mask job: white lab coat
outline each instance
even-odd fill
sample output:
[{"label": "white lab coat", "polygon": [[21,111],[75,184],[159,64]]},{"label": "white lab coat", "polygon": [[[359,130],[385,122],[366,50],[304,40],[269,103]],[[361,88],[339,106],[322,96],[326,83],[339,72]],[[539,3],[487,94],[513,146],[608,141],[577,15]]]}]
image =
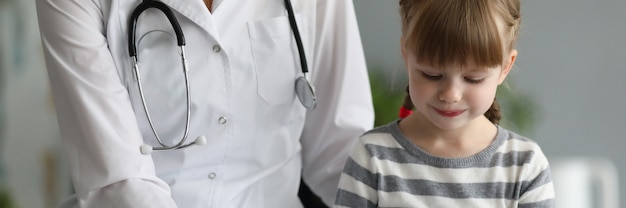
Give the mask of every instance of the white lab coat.
[{"label": "white lab coat", "polygon": [[[316,110],[307,111],[296,98],[294,87],[295,79],[302,75],[296,45],[289,25],[283,0],[227,0],[215,2],[213,14],[209,13],[201,0],[161,0],[171,7],[182,27],[186,39],[192,102],[190,141],[201,135],[207,136],[207,145],[171,151],[158,151],[143,156],[139,150],[141,144],[157,145],[142,108],[128,52],[128,23],[131,12],[141,1],[137,0],[37,0],[38,15],[48,72],[57,110],[65,150],[68,156],[78,206],[85,207],[174,207],[188,208],[211,207],[302,207],[297,195],[300,175],[327,204],[332,204],[338,179],[349,150],[358,136],[373,126],[373,110],[364,57],[352,1],[348,0],[292,0],[311,73],[311,80],[317,91],[318,103]],[[152,9],[142,14],[137,27],[137,51],[147,104],[160,137],[168,143],[180,140],[185,124],[185,92],[180,59],[170,24],[162,14]]]}]

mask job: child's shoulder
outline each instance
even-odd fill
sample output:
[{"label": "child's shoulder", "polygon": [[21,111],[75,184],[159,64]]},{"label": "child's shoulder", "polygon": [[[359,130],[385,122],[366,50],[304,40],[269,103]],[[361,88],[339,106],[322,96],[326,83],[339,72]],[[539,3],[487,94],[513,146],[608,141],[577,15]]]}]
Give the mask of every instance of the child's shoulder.
[{"label": "child's shoulder", "polygon": [[510,151],[541,151],[539,144],[534,140],[500,126],[498,126],[498,137],[502,137],[503,141],[502,148],[508,149]]},{"label": "child's shoulder", "polygon": [[517,140],[525,142],[533,143],[537,144],[536,143],[533,139],[530,138],[513,131],[501,126],[497,126],[498,128],[498,135],[504,136],[506,140]]},{"label": "child's shoulder", "polygon": [[359,139],[362,143],[367,144],[379,144],[382,142],[395,142],[394,136],[395,132],[399,130],[397,126],[397,121],[394,121],[387,124],[376,127],[362,134]]}]

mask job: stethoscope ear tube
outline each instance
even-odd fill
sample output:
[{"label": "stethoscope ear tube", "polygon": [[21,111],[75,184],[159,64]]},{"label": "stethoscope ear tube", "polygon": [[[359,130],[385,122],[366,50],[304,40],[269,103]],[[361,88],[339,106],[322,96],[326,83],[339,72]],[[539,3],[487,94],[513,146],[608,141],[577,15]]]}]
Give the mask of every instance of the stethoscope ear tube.
[{"label": "stethoscope ear tube", "polygon": [[166,16],[170,22],[176,35],[177,39],[178,46],[183,46],[186,44],[182,29],[174,14],[168,6],[163,3],[159,1],[147,0],[143,0],[132,13],[129,22],[129,38],[128,36],[129,44],[128,42],[129,50],[129,54],[132,58],[137,56],[136,47],[136,29],[137,21],[139,17],[142,12],[149,8],[155,8],[161,10]]},{"label": "stethoscope ear tube", "polygon": [[[202,136],[198,138],[193,143],[185,144],[189,132],[191,108],[190,92],[187,63],[185,55],[185,39],[180,25],[171,9],[162,2],[150,0],[143,0],[133,11],[129,23],[129,36],[128,38],[129,54],[131,58],[137,80],[138,89],[146,116],[155,137],[161,147],[154,147],[147,145],[142,145],[139,151],[143,154],[149,154],[154,150],[161,150],[178,149],[193,145],[201,145],[206,143],[206,138]],[[186,105],[187,109],[185,129],[181,140],[176,144],[171,146],[163,143],[155,129],[146,104],[143,92],[137,59],[136,42],[136,29],[137,21],[141,13],[149,8],[155,8],[164,13],[170,22],[177,38],[177,42],[181,52],[181,58],[183,65],[183,71],[185,80],[186,94]]]},{"label": "stethoscope ear tube", "polygon": [[142,105],[153,134],[161,147],[152,147],[145,145],[141,146],[141,152],[144,154],[148,154],[150,153],[145,153],[148,148],[151,150],[146,152],[150,152],[153,150],[162,150],[177,149],[186,147],[194,144],[197,142],[193,142],[189,144],[185,144],[186,139],[188,138],[190,123],[191,109],[191,105],[189,80],[187,64],[185,54],[184,46],[180,46],[181,52],[181,58],[183,65],[183,71],[185,83],[186,93],[186,120],[184,132],[181,140],[176,144],[171,146],[164,143],[159,136],[155,128],[153,123],[146,103],[145,98],[142,87],[141,79],[138,65],[136,61],[136,56],[132,56],[134,67],[135,73],[137,80],[137,85]]}]

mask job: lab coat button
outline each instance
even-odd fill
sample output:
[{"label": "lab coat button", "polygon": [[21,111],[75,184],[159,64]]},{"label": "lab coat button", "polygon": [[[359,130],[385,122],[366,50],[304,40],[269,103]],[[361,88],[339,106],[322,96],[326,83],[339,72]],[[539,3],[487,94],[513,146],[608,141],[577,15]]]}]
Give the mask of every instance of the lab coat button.
[{"label": "lab coat button", "polygon": [[216,173],[212,173],[214,172],[210,173],[209,172],[208,177],[210,179],[214,179],[216,177]]},{"label": "lab coat button", "polygon": [[227,119],[227,118],[223,116],[218,119],[219,124],[226,124],[228,120]]},{"label": "lab coat button", "polygon": [[218,45],[214,45],[212,49],[213,49],[213,52],[218,53],[221,51],[221,47]]}]

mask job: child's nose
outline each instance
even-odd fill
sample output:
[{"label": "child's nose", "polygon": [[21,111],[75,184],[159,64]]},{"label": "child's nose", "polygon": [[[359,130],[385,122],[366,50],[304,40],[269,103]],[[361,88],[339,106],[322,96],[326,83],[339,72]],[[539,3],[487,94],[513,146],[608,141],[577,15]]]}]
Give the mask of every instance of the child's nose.
[{"label": "child's nose", "polygon": [[459,86],[452,81],[449,81],[444,83],[439,93],[439,99],[444,102],[447,103],[454,103],[460,101],[460,100],[462,96],[462,88],[461,90]]}]

